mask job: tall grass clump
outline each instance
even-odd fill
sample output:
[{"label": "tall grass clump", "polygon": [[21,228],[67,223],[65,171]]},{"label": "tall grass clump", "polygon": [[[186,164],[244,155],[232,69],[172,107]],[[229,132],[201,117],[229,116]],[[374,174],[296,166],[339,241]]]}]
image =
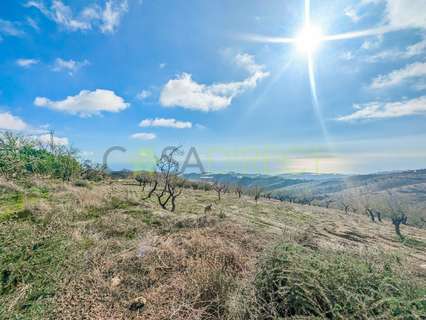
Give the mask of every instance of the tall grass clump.
[{"label": "tall grass clump", "polygon": [[319,318],[324,319],[426,319],[426,289],[405,279],[403,275],[403,268],[396,258],[388,257],[381,257],[369,258],[356,256],[344,253],[314,251],[300,246],[281,244],[275,247],[259,262],[257,272],[252,282],[243,291],[240,298],[245,302],[240,304],[237,318],[247,319]]}]

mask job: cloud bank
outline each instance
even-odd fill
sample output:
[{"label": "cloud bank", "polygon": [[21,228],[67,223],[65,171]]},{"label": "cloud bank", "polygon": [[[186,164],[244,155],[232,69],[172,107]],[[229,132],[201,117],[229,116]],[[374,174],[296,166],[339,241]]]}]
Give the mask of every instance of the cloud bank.
[{"label": "cloud bank", "polygon": [[342,121],[354,121],[374,119],[399,118],[400,117],[416,115],[426,115],[426,96],[422,96],[414,99],[395,102],[373,102],[366,104],[353,106],[358,110],[353,113],[349,115],[339,117],[335,120]]},{"label": "cloud bank", "polygon": [[388,74],[384,75],[380,75],[374,79],[371,84],[371,88],[376,89],[381,89],[385,88],[399,85],[408,81],[412,79],[418,79],[422,77],[426,76],[426,63],[417,62],[417,63],[410,64],[405,67],[401,69],[395,70]]},{"label": "cloud bank", "polygon": [[0,113],[0,130],[5,130],[20,131],[24,130],[28,128],[28,126],[23,120],[16,116],[14,116],[10,113],[8,112],[4,112],[6,113]]}]

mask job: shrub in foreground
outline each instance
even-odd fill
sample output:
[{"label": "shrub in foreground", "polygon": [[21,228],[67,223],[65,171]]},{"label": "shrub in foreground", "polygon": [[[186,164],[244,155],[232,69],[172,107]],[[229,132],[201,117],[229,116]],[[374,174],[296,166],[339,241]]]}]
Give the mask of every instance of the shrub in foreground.
[{"label": "shrub in foreground", "polygon": [[336,253],[315,251],[299,246],[281,244],[272,249],[259,264],[257,272],[253,281],[243,292],[240,298],[243,302],[239,308],[239,319],[274,319],[308,317],[334,319],[426,319],[426,289],[411,283],[402,276],[402,268],[395,258],[383,258],[377,259],[363,258],[346,254],[336,255]]}]

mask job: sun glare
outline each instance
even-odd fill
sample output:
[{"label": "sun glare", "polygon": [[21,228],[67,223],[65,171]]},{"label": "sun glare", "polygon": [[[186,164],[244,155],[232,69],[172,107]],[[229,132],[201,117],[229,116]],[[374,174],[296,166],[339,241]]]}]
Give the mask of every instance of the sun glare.
[{"label": "sun glare", "polygon": [[320,44],[322,37],[321,31],[319,28],[312,26],[305,26],[301,32],[297,35],[296,42],[298,50],[303,53],[312,53],[317,49]]}]

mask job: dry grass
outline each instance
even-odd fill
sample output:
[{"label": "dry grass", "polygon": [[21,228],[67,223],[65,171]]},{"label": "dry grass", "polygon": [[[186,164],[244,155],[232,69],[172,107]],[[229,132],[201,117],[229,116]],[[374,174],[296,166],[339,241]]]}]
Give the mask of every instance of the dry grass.
[{"label": "dry grass", "polygon": [[[18,271],[26,269],[42,280],[34,282],[31,278],[21,278],[16,286],[10,285],[10,290],[0,296],[0,319],[45,319],[51,317],[61,319],[234,319],[240,292],[255,276],[257,259],[264,249],[279,241],[302,246],[307,250],[361,254],[368,252],[397,254],[407,263],[404,267],[408,276],[421,282],[426,277],[426,256],[423,248],[402,243],[394,236],[391,224],[371,224],[366,216],[342,216],[340,212],[261,199],[258,204],[252,199],[225,193],[219,203],[214,192],[187,190],[178,198],[176,214],[162,210],[154,198],[142,202],[144,194],[138,186],[120,183],[79,186],[42,180],[29,182],[30,186],[20,186],[1,181],[11,190],[32,191],[33,195],[26,207],[31,214],[31,219],[12,219],[0,225],[1,244],[24,252],[40,241],[48,245],[37,250],[40,260],[32,260],[36,255],[25,255],[17,257],[10,252],[6,256],[10,260],[6,265],[0,262],[0,270]],[[402,231],[420,243],[426,242],[424,230],[407,227]],[[36,303],[31,302],[32,292],[49,287],[48,294],[42,294]],[[211,204],[213,210],[206,215],[203,208]]]}]

